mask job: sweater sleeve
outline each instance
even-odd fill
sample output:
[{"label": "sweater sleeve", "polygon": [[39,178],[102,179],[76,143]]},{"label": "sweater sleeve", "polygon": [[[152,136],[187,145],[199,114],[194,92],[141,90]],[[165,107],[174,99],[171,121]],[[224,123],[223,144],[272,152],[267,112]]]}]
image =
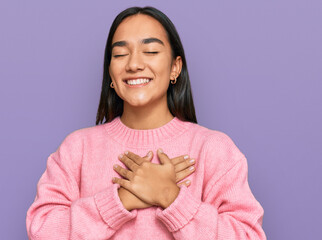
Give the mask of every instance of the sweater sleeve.
[{"label": "sweater sleeve", "polygon": [[254,197],[249,187],[247,177],[248,171],[246,158],[241,154],[239,158],[218,178],[217,174],[213,173],[210,179],[204,187],[204,191],[201,199],[195,197],[183,184],[175,201],[167,208],[163,210],[158,208],[156,214],[157,218],[164,223],[175,239],[209,239],[226,240],[267,239],[262,228],[262,223],[264,211],[260,204]]},{"label": "sweater sleeve", "polygon": [[47,161],[47,169],[41,177],[37,186],[37,194],[35,200],[28,210],[26,220],[27,231],[29,239],[108,239],[126,222],[134,218],[138,214],[136,210],[129,212],[123,206],[118,196],[117,190],[119,186],[114,184],[89,197],[80,197],[79,186],[81,159],[82,156],[80,142],[78,138],[76,139],[75,134],[70,134],[61,145],[56,152],[50,155]]}]

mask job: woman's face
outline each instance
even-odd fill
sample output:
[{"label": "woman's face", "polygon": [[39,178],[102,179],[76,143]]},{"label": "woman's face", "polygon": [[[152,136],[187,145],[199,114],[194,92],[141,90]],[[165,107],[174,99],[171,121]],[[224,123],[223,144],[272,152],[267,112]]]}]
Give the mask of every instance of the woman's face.
[{"label": "woman's face", "polygon": [[167,104],[167,91],[170,81],[180,74],[182,63],[180,57],[172,61],[171,48],[165,31],[162,25],[156,20],[148,15],[138,14],[129,17],[123,20],[116,30],[112,42],[112,53],[109,71],[111,78],[114,84],[114,88],[119,97],[124,100],[124,104],[129,104],[130,106],[141,107],[150,104],[156,105],[163,104]]}]

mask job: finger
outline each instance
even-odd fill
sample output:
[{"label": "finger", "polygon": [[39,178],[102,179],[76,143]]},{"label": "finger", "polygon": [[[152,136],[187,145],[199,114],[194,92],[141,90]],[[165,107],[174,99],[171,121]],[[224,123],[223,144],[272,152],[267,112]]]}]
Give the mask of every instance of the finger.
[{"label": "finger", "polygon": [[127,179],[130,180],[132,179],[134,175],[133,172],[129,171],[130,170],[125,169],[120,166],[116,164],[113,167],[113,168],[118,174]]},{"label": "finger", "polygon": [[179,156],[171,159],[170,160],[174,166],[175,165],[178,164],[188,159],[190,157],[187,155],[181,155],[183,156]]},{"label": "finger", "polygon": [[131,191],[131,186],[130,181],[127,180],[114,177],[112,180],[113,183],[117,183],[118,184],[122,187],[130,191]]},{"label": "finger", "polygon": [[192,167],[186,168],[186,169],[181,171],[177,173],[176,174],[176,182],[180,182],[183,179],[190,175],[195,171],[195,167],[194,166],[190,166]]},{"label": "finger", "polygon": [[164,153],[162,149],[160,149],[162,148],[158,149],[157,153],[160,160],[161,164],[171,163],[171,162],[168,156]]},{"label": "finger", "polygon": [[193,159],[188,159],[174,166],[175,170],[176,174],[177,173],[195,164],[195,160]]},{"label": "finger", "polygon": [[191,182],[192,181],[188,180],[177,184],[178,188],[179,187],[183,185],[188,186],[186,187],[190,186]]},{"label": "finger", "polygon": [[136,170],[139,166],[131,159],[126,156],[127,155],[120,154],[119,156],[119,160],[123,163],[124,163],[126,167],[127,167],[132,171],[136,171]]},{"label": "finger", "polygon": [[153,152],[151,151],[149,151],[146,156],[143,157],[144,161],[149,161],[150,162],[153,158]]},{"label": "finger", "polygon": [[133,153],[134,152],[126,151],[125,154],[128,158],[134,161],[137,165],[141,165],[144,160],[140,156]]}]

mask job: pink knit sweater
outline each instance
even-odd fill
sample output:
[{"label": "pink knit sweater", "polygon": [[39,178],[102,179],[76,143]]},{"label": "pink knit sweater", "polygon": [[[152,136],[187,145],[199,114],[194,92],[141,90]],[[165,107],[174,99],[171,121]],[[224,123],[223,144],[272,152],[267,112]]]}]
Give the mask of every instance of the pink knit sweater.
[{"label": "pink knit sweater", "polygon": [[[262,229],[263,209],[250,190],[247,178],[247,160],[228,136],[221,132],[208,129],[199,125],[188,122],[184,122],[176,118],[159,128],[146,130],[137,130],[129,128],[117,117],[112,122],[87,128],[76,130],[67,136],[56,151],[49,156],[46,170],[40,179],[37,188],[37,195],[27,214],[26,224],[29,238],[46,240],[57,239],[84,239],[88,240],[109,239],[220,239],[224,240],[235,239],[266,239],[265,234]],[[170,158],[186,154],[196,160],[196,171],[190,176],[186,178],[192,180],[189,187],[182,186],[176,199],[169,207],[163,210],[157,207],[151,207],[146,209],[127,211],[123,206],[117,194],[118,185],[112,183],[112,177],[119,177],[113,169],[113,164],[117,163],[122,165],[117,156],[127,150],[143,156],[151,149],[154,153],[153,163],[158,163],[156,150],[161,147]]]}]

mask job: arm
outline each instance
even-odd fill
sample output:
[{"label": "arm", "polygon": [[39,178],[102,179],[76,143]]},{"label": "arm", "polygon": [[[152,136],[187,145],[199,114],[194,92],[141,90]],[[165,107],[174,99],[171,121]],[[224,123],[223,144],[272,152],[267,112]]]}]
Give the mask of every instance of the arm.
[{"label": "arm", "polygon": [[[225,149],[225,146],[220,146],[220,151],[215,150],[218,145],[210,144],[208,152],[210,152],[205,166],[206,170],[205,177],[210,179],[204,183],[202,199],[195,197],[185,186],[181,186],[179,194],[173,203],[167,208],[163,210],[158,207],[156,215],[159,220],[163,222],[168,229],[173,235],[175,239],[214,239],[221,240],[234,239],[238,240],[255,239],[267,239],[262,228],[262,221],[264,212],[262,207],[254,197],[249,187],[247,179],[247,161],[243,154],[242,155],[234,144],[228,139],[230,147]],[[216,158],[221,160],[215,161]]]},{"label": "arm", "polygon": [[253,239],[266,239],[265,235],[262,228],[263,209],[253,196],[249,188],[247,181],[247,169],[246,159],[242,159],[238,163],[216,182],[206,187],[204,199],[201,200],[193,196],[185,186],[181,187],[178,197],[166,210],[157,209],[157,216],[166,226],[170,232],[172,232],[175,239],[236,239],[240,240]]},{"label": "arm", "polygon": [[72,134],[66,138],[57,151],[49,156],[47,163],[47,169],[40,179],[37,188],[37,195],[34,202],[28,210],[26,221],[28,235],[30,239],[108,239],[126,222],[132,219],[136,216],[136,210],[129,212],[123,206],[118,197],[117,189],[117,185],[112,185],[91,197],[81,198],[79,191],[80,167],[82,155],[82,148],[80,138]]}]

